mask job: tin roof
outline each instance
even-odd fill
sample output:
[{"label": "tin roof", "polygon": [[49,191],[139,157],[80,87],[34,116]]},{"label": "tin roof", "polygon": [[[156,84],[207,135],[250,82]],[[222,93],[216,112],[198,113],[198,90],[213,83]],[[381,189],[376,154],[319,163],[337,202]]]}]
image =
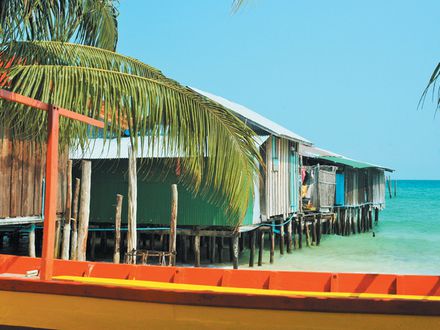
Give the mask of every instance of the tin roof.
[{"label": "tin roof", "polygon": [[358,169],[371,168],[375,168],[382,169],[389,172],[393,172],[395,170],[385,167],[365,162],[355,160],[333,152],[323,149],[312,146],[300,146],[300,154],[307,157],[312,158],[316,158],[328,161],[333,163],[347,166]]},{"label": "tin roof", "polygon": [[270,134],[307,145],[313,145],[310,141],[299,135],[276,123],[255,112],[244,106],[208,92],[203,91],[193,87],[189,87],[194,91],[208,98],[217,103],[230,110],[240,118],[245,121],[248,125],[256,127]]}]

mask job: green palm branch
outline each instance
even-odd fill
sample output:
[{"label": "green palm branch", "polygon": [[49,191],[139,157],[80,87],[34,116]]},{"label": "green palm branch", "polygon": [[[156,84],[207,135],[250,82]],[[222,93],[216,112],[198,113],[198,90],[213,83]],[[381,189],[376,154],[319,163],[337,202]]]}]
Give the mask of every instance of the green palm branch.
[{"label": "green palm branch", "polygon": [[118,37],[117,20],[118,13],[115,0],[0,0],[0,43],[16,40],[35,40],[72,41],[111,50],[115,50]]},{"label": "green palm branch", "polygon": [[[1,49],[0,61],[12,63],[11,67],[3,70],[8,76],[8,88],[15,92],[95,118],[100,118],[107,124],[104,130],[104,138],[116,136],[119,140],[121,126],[127,124],[134,147],[140,144],[151,149],[157,147],[159,141],[167,152],[177,155],[183,155],[180,159],[182,170],[181,182],[195,193],[200,193],[229,212],[232,224],[237,225],[244,217],[249,199],[253,192],[253,184],[257,170],[259,155],[254,139],[254,133],[230,111],[166,77],[159,71],[135,59],[109,51],[89,46],[49,41],[10,42]],[[31,135],[37,139],[45,139],[47,117],[45,113],[24,108],[19,105],[2,103],[0,110],[0,122],[22,135]],[[86,125],[63,119],[60,124],[60,143],[66,145],[84,147],[91,133]],[[163,169],[164,173],[174,168],[176,160],[170,159]]]}]

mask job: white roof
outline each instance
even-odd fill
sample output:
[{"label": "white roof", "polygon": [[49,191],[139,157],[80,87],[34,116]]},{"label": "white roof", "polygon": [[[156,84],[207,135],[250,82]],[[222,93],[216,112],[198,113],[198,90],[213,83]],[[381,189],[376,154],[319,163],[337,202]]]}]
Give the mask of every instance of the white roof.
[{"label": "white roof", "polygon": [[300,155],[312,158],[316,158],[324,156],[329,156],[345,158],[345,157],[339,154],[323,149],[314,146],[310,146],[300,145],[299,148],[299,153]]},{"label": "white roof", "polygon": [[278,124],[268,119],[244,106],[233,102],[222,97],[200,90],[196,88],[190,87],[194,91],[214,101],[227,108],[236,114],[242,117],[271,134],[279,137],[284,138],[298,142],[308,145],[312,144],[310,141],[297,134]]},{"label": "white roof", "polygon": [[[94,160],[101,159],[127,159],[131,144],[130,138],[128,137],[121,138],[119,149],[118,148],[117,139],[108,139],[105,141],[101,138],[89,139],[89,143],[83,151],[81,148],[74,149],[72,147],[69,151],[69,158],[73,160],[84,159]],[[185,153],[166,148],[166,144],[163,138],[155,138],[154,144],[147,136],[144,141],[144,146],[141,150],[141,144],[138,140],[138,147],[137,158],[181,158],[185,157]],[[256,136],[254,139],[257,147],[261,146],[270,136]]]}]

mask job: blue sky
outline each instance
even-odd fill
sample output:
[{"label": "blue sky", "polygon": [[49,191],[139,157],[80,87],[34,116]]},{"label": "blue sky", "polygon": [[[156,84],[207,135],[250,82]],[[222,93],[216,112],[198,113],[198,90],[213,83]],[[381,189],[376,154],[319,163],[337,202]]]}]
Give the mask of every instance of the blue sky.
[{"label": "blue sky", "polygon": [[434,104],[428,101],[422,110],[417,109],[418,100],[434,67],[439,62],[440,46],[440,1],[392,0],[383,1],[321,0],[248,0],[248,4],[234,16],[230,12],[231,0],[120,0],[120,39],[117,51],[137,58],[160,69],[166,75],[186,85],[193,86],[240,103],[307,138],[319,146],[356,159],[384,165],[397,169],[396,179],[440,179],[440,114],[434,118]]}]

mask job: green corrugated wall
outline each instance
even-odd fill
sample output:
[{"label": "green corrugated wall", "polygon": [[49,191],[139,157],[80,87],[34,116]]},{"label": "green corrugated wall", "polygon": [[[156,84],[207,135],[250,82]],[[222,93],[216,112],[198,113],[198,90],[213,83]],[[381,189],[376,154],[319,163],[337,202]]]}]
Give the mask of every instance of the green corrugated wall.
[{"label": "green corrugated wall", "polygon": [[[128,180],[127,176],[128,160],[105,160],[93,161],[90,216],[90,223],[114,223],[116,194],[123,194],[122,223],[127,222],[127,200]],[[142,173],[138,173],[138,196],[137,223],[145,225],[168,225],[170,217],[170,184],[176,181],[171,174],[165,181],[149,179],[144,179]],[[178,226],[219,226],[230,227],[234,225],[229,222],[223,210],[207,202],[200,197],[195,197],[181,185],[178,185]],[[251,200],[243,225],[252,224],[253,201]],[[74,167],[74,177],[80,178],[81,174],[79,163]]]}]

